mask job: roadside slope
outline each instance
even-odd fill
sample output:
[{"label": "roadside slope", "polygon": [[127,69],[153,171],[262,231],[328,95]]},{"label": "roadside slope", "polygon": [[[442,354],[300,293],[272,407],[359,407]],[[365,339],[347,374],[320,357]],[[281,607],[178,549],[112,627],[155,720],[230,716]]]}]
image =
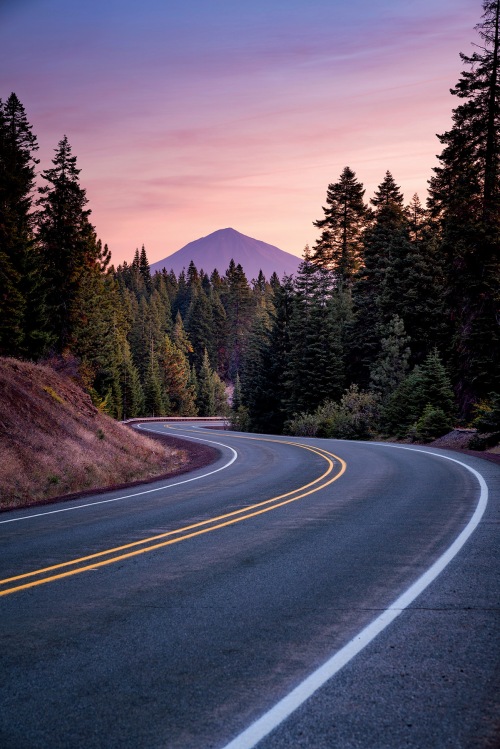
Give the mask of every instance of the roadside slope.
[{"label": "roadside slope", "polygon": [[0,357],[0,509],[21,506],[84,490],[103,488],[182,470],[187,462],[187,455],[178,443],[172,446],[150,439],[100,413],[86,393],[70,379],[45,366]]}]

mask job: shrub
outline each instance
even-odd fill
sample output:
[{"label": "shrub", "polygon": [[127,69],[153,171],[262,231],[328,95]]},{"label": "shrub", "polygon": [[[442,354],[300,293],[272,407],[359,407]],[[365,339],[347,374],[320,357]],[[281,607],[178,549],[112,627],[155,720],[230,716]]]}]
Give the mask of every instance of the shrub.
[{"label": "shrub", "polygon": [[421,416],[418,420],[411,436],[414,436],[416,440],[424,442],[430,442],[447,433],[453,427],[450,419],[442,409],[429,404],[427,404]]},{"label": "shrub", "polygon": [[489,433],[500,432],[500,394],[496,393],[491,393],[488,400],[482,401],[475,405],[474,409],[475,417],[471,425],[481,433]]},{"label": "shrub", "polygon": [[427,406],[444,413],[449,427],[454,416],[454,404],[453,393],[449,378],[439,356],[437,350],[433,350],[421,366],[416,366],[413,370],[400,384],[386,402],[382,414],[382,427],[386,435],[401,438],[409,435],[416,438],[416,425],[423,416]]},{"label": "shrub", "polygon": [[319,420],[317,414],[318,413],[312,414],[303,413],[294,417],[286,422],[284,428],[284,433],[290,435],[297,436],[314,437],[318,436]]},{"label": "shrub", "polygon": [[373,436],[378,424],[378,397],[372,393],[360,391],[355,384],[345,391],[339,403],[328,401],[318,407],[313,414],[301,414],[288,421],[285,426],[285,433],[299,436],[320,437],[344,439],[369,439]]}]

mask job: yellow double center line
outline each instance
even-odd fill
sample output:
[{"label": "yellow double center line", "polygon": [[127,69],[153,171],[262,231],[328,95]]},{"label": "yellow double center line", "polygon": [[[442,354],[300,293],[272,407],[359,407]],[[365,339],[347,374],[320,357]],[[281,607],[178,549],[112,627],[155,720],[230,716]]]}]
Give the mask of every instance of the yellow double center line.
[{"label": "yellow double center line", "polygon": [[[291,445],[307,450],[323,458],[328,464],[327,470],[314,480],[292,491],[242,508],[173,530],[169,531],[140,540],[46,567],[0,580],[0,586],[9,586],[0,590],[0,596],[4,596],[105,566],[172,545],[249,519],[296,501],[323,489],[338,479],[346,471],[346,463],[339,457],[323,449],[292,442],[262,438],[246,438]],[[334,460],[340,465],[340,470],[331,478],[335,465]]]}]

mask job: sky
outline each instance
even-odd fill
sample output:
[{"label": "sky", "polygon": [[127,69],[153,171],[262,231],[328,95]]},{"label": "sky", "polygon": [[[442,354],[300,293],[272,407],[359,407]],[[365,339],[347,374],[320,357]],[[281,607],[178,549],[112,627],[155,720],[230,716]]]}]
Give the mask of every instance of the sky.
[{"label": "sky", "polygon": [[40,169],[49,168],[58,142],[67,135],[78,165],[98,236],[110,246],[114,264],[132,260],[136,248],[145,245],[150,263],[165,257],[189,242],[228,226],[301,257],[306,244],[313,245],[319,234],[312,222],[322,217],[328,183],[336,182],[347,165],[365,186],[367,201],[389,169],[409,201],[416,191],[424,203],[428,182],[442,147],[435,135],[447,131],[457,99],[449,94],[464,67],[458,53],[471,54],[481,13],[481,0],[307,0],[67,0],[0,0],[0,98],[6,99],[13,90],[20,99],[39,142]]}]

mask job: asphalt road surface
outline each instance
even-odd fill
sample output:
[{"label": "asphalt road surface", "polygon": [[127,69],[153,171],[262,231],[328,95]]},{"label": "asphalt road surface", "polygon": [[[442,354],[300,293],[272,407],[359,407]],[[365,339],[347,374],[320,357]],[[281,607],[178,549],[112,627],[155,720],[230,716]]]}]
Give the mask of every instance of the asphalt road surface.
[{"label": "asphalt road surface", "polygon": [[158,483],[0,515],[0,748],[5,749],[141,749],[247,749],[302,749],[494,748],[500,746],[500,546],[499,541],[500,465],[452,452],[369,443],[252,436],[156,423],[147,428],[217,444],[221,457],[208,467]]}]

